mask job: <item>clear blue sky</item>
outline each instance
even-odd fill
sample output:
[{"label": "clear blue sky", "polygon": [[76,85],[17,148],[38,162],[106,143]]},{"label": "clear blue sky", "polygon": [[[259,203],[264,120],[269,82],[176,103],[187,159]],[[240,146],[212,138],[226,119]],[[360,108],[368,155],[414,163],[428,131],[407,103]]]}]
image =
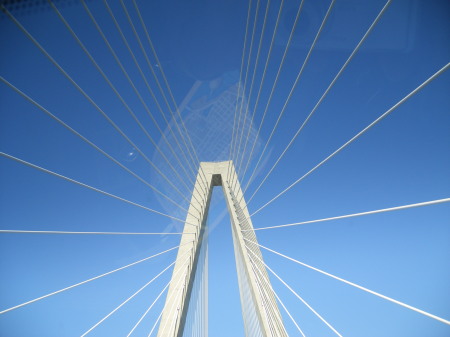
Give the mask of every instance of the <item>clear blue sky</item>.
[{"label": "clear blue sky", "polygon": [[[348,147],[253,218],[254,227],[265,227],[379,209],[450,197],[450,75],[447,71]],[[450,4],[444,0],[394,0],[365,42],[248,208],[253,213],[450,61]],[[260,243],[297,259],[441,317],[450,319],[450,212],[449,203],[396,212],[257,232]],[[145,1],[137,0],[176,101],[183,106],[182,114],[201,161],[227,160],[235,110],[223,106],[233,102],[227,95],[238,84],[247,14],[248,0]],[[62,236],[0,233],[0,311],[178,245],[179,236]],[[182,224],[94,192],[2,157],[0,161],[0,229],[83,231],[180,232]],[[35,107],[4,84],[0,82],[0,151],[181,219],[186,215]],[[129,145],[3,12],[0,17],[0,75],[132,170],[185,206],[183,198]],[[265,261],[345,337],[449,337],[450,327],[316,273],[265,251]],[[79,336],[174,260],[176,251],[0,316],[0,337],[50,337]],[[260,172],[247,192],[249,198],[386,2],[382,1],[337,0],[266,154]],[[175,176],[48,4],[40,4],[25,8],[7,7],[52,57],[166,175]],[[220,189],[215,189],[210,214],[210,320],[209,333],[215,337],[243,336],[243,330],[229,219]],[[173,159],[161,137],[80,3],[60,0],[54,3],[166,155]],[[256,143],[257,155],[263,148],[330,2],[305,0],[302,13],[263,127]],[[109,15],[102,0],[86,2],[168,138],[173,143],[163,119]],[[125,336],[171,277],[168,272],[92,332],[92,336]],[[286,0],[251,134],[254,140],[300,1]],[[275,278],[271,283],[307,336],[331,336],[335,335]],[[108,1],[158,100],[165,107],[119,1]],[[281,0],[271,1],[255,82],[258,88]],[[163,307],[161,299],[132,336],[146,336]],[[250,70],[251,76],[267,1],[261,0]],[[131,1],[124,1],[147,51],[151,54]],[[299,335],[287,316],[283,317],[290,336]],[[257,94],[245,91],[252,107]],[[256,0],[252,0],[251,25],[254,19]],[[189,190],[176,183],[189,200]],[[160,76],[155,59],[149,59]]]}]

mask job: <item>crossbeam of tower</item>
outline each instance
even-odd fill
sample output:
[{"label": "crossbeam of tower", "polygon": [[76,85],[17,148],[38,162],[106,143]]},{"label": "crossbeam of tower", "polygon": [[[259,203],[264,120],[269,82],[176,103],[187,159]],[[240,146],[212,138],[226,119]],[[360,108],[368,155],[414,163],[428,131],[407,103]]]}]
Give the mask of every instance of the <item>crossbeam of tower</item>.
[{"label": "crossbeam of tower", "polygon": [[[185,329],[188,310],[202,246],[206,240],[206,226],[213,186],[221,186],[224,194],[231,221],[233,240],[245,333],[247,337],[256,336],[268,337],[272,336],[283,337],[287,336],[276,300],[263,260],[247,207],[242,192],[239,181],[227,182],[227,176],[233,177],[236,173],[232,160],[222,162],[201,162],[197,177],[178,252],[177,259],[173,272],[162,315],[158,333],[158,337],[182,337]],[[207,327],[203,329],[202,336],[207,336]],[[193,217],[197,213],[200,221]],[[189,263],[184,262],[189,255]],[[259,257],[254,260],[251,255]],[[249,245],[248,241],[255,242]]]}]

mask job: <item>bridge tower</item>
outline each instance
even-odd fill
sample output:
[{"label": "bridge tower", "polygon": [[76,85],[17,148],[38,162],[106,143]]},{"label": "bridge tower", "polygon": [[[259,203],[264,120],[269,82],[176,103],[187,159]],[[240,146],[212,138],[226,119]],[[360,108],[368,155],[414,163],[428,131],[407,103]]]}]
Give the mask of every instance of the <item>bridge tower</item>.
[{"label": "bridge tower", "polygon": [[[199,271],[199,260],[203,261],[201,250],[205,248],[206,236],[206,224],[213,186],[221,186],[224,194],[231,220],[232,232],[245,334],[249,337],[283,337],[288,336],[285,330],[280,312],[263,262],[263,258],[259,248],[256,244],[257,240],[232,160],[223,162],[202,162],[198,172],[182,235],[179,249],[159,327],[158,337],[180,337],[189,335],[186,331],[188,310],[192,295],[195,278],[205,278],[204,272]],[[207,316],[201,327],[197,329],[197,335],[207,337]],[[207,303],[206,297],[203,295],[202,301]],[[208,291],[203,286],[203,291]],[[199,214],[197,218],[193,215]]]}]

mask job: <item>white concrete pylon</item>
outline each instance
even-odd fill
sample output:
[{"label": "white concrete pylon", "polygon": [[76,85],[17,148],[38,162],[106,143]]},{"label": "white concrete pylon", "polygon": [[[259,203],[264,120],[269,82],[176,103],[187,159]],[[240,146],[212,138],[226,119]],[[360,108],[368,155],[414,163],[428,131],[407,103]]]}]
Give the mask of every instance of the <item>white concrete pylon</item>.
[{"label": "white concrete pylon", "polygon": [[[263,257],[258,246],[254,244],[246,244],[244,238],[250,241],[257,242],[252,223],[242,193],[239,181],[228,184],[226,180],[229,172],[229,176],[235,175],[235,169],[231,160],[223,162],[202,162],[199,170],[188,213],[181,240],[177,258],[183,255],[190,254],[190,261],[188,265],[178,262],[175,265],[171,282],[167,295],[157,337],[179,337],[183,336],[187,313],[199,255],[205,230],[212,191],[213,186],[222,186],[225,198],[230,215],[237,268],[245,332],[247,337],[255,337],[255,332],[264,337],[283,337],[287,336],[271,285],[267,282],[257,282],[261,278],[256,275],[246,245],[262,260],[260,261],[253,259],[253,263],[257,264],[257,269],[264,274],[264,279],[269,280],[268,274],[262,261]],[[248,304],[250,300],[255,314],[252,321],[248,312]],[[200,222],[190,214],[195,214],[195,209],[201,209]],[[207,337],[207,332],[203,331],[200,335]],[[205,191],[205,195],[200,195],[200,191]],[[203,189],[206,182],[207,192]],[[241,228],[247,230],[242,232]],[[192,240],[192,244],[187,244]],[[182,267],[186,271],[181,271]]]}]

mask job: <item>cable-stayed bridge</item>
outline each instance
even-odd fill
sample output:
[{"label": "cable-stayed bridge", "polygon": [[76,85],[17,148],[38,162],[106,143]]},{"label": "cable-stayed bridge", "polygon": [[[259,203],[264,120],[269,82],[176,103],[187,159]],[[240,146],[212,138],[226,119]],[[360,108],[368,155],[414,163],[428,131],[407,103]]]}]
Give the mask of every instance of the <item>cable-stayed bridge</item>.
[{"label": "cable-stayed bridge", "polygon": [[187,2],[173,0],[162,3],[135,0],[103,1],[27,1],[5,0],[1,2],[1,158],[1,268],[0,336],[295,336],[447,336],[450,332],[448,257],[450,253],[448,154],[449,97],[448,5],[443,1],[305,1],[271,0]]}]

